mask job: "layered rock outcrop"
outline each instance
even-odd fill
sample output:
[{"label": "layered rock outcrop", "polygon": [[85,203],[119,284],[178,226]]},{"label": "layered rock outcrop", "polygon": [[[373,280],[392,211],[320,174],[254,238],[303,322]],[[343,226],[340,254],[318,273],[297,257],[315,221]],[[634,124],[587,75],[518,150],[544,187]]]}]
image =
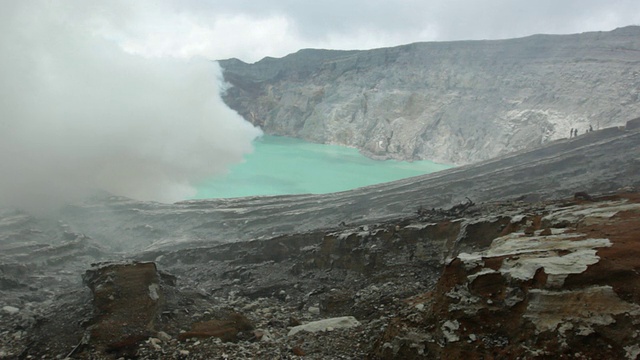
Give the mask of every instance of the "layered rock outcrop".
[{"label": "layered rock outcrop", "polygon": [[409,310],[392,320],[375,347],[373,358],[421,359],[426,358],[450,359],[515,358],[594,358],[636,359],[640,352],[637,342],[640,329],[640,277],[637,272],[637,257],[639,253],[637,228],[640,211],[638,194],[627,194],[622,196],[603,197],[594,202],[575,201],[556,204],[510,217],[508,222],[500,224],[499,217],[487,222],[502,231],[485,245],[476,241],[478,233],[470,232],[461,238],[434,290],[408,299]]},{"label": "layered rock outcrop", "polygon": [[225,102],[252,123],[262,127],[267,133],[301,138],[315,142],[352,146],[375,158],[424,159],[453,164],[467,164],[569,136],[572,128],[583,134],[590,127],[598,129],[621,124],[640,113],[640,27],[632,26],[608,32],[598,32],[573,35],[537,35],[513,40],[418,43],[390,48],[360,51],[303,50],[280,59],[266,58],[254,64],[248,64],[236,59],[220,61],[225,79],[231,86],[223,97]]}]

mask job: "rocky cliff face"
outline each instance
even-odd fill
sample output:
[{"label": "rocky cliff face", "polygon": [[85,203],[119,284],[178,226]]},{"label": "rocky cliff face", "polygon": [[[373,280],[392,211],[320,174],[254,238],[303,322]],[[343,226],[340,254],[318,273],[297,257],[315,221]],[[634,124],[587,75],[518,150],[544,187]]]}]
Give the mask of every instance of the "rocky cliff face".
[{"label": "rocky cliff face", "polygon": [[313,142],[341,144],[356,147],[372,157],[406,159],[428,159],[445,163],[466,164],[569,136],[571,128],[577,128],[581,135],[591,126],[595,129],[622,124],[640,112],[640,27],[634,26],[611,31],[558,36],[538,35],[513,40],[424,43],[364,51],[303,50],[280,59],[266,58],[254,64],[247,64],[235,59],[220,61],[226,81],[232,85],[224,96],[224,101],[249,121],[262,127],[267,133],[302,138]]}]

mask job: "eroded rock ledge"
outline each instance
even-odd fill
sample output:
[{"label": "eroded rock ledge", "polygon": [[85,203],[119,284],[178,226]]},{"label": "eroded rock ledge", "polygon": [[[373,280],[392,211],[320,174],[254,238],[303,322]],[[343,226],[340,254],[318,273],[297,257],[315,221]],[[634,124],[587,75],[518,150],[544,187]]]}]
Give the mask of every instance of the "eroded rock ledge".
[{"label": "eroded rock ledge", "polygon": [[408,299],[406,312],[392,320],[384,335],[377,341],[374,353],[376,358],[419,358],[426,357],[447,359],[462,358],[596,358],[635,359],[639,353],[640,309],[640,280],[637,270],[640,265],[639,254],[640,204],[635,196],[603,198],[598,201],[557,204],[552,208],[512,217],[502,234],[484,247],[457,252],[448,263],[434,290]]},{"label": "eroded rock ledge", "polygon": [[[185,358],[296,358],[397,359],[520,358],[635,359],[639,353],[640,324],[640,253],[638,233],[640,226],[640,193],[621,192],[604,196],[582,196],[563,200],[539,202],[507,201],[465,206],[463,211],[439,210],[420,211],[413,216],[373,225],[289,235],[269,239],[171,251],[157,251],[134,255],[135,262],[105,263],[88,271],[85,277],[92,294],[72,285],[51,291],[58,294],[55,302],[27,302],[7,304],[0,314],[0,358],[37,357],[174,359]],[[26,299],[27,293],[14,293]]]}]

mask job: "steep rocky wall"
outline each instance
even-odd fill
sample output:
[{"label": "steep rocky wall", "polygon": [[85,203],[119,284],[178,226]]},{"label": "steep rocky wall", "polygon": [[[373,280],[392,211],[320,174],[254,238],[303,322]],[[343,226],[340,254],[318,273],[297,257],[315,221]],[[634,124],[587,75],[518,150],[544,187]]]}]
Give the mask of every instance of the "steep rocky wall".
[{"label": "steep rocky wall", "polygon": [[590,125],[595,129],[622,124],[640,113],[640,27],[635,26],[612,31],[559,36],[539,35],[513,40],[422,43],[365,51],[303,50],[280,59],[266,58],[254,64],[247,64],[235,59],[220,61],[226,81],[232,85],[224,96],[224,101],[249,121],[262,127],[267,133],[297,137],[320,143],[333,143],[356,147],[372,157],[407,159],[428,159],[445,163],[466,164],[569,136],[570,128],[577,128],[582,135]]}]

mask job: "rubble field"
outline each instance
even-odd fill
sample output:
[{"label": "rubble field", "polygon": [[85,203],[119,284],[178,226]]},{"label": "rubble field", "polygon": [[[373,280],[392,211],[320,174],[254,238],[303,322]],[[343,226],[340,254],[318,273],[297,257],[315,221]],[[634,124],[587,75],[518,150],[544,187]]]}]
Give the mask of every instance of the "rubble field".
[{"label": "rubble field", "polygon": [[[640,351],[640,194],[632,188],[600,195],[577,192],[574,197],[547,201],[508,200],[475,204],[471,201],[448,209],[419,209],[414,215],[374,224],[277,236],[273,238],[172,250],[151,250],[104,261],[105,250],[76,234],[72,246],[31,249],[41,255],[36,263],[2,263],[0,275],[0,359],[352,359],[636,359]],[[0,226],[20,233],[20,219],[4,216]]]}]

